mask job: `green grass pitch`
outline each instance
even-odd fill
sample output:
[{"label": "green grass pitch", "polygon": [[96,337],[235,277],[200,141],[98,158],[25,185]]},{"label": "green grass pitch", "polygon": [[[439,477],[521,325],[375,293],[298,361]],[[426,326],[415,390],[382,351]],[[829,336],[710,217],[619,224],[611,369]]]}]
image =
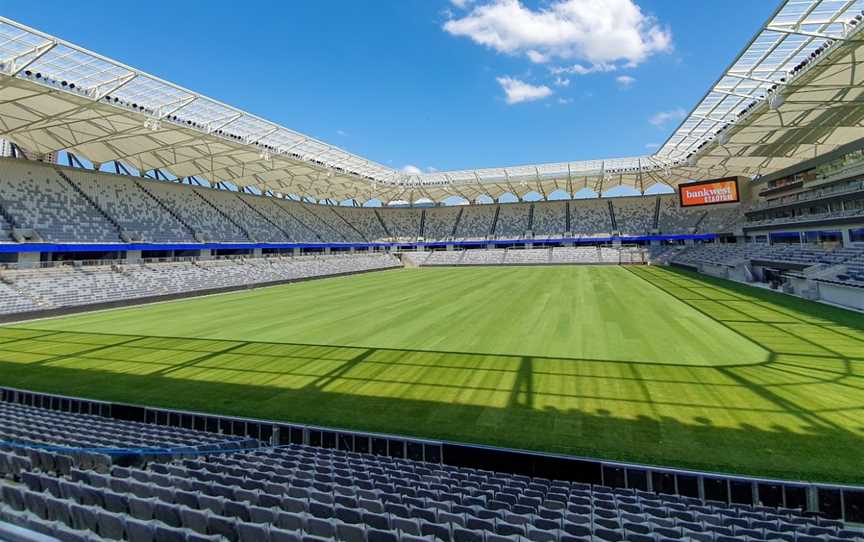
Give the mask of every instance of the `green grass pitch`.
[{"label": "green grass pitch", "polygon": [[864,482],[864,323],[862,315],[746,286],[658,267],[579,266],[569,267],[429,268],[380,272],[19,324],[0,328],[0,381],[3,385],[117,401],[676,466],[817,481]]}]

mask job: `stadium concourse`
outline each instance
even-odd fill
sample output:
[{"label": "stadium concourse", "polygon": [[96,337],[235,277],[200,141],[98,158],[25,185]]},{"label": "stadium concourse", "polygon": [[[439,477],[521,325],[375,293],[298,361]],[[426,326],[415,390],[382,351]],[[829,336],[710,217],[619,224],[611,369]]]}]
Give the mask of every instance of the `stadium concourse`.
[{"label": "stadium concourse", "polygon": [[[864,540],[864,387],[864,53],[862,0],[788,0],[780,6],[653,155],[425,173],[393,169],[0,16],[0,362],[0,541],[226,541],[691,542]],[[605,197],[618,186],[640,195]]]}]

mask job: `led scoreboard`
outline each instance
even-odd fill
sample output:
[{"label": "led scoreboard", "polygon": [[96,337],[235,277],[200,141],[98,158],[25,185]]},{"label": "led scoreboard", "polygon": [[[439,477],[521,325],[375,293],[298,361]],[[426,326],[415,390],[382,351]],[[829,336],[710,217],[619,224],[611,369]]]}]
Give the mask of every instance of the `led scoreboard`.
[{"label": "led scoreboard", "polygon": [[718,179],[684,184],[679,185],[679,195],[681,207],[686,207],[730,203],[739,202],[738,180],[736,176]]}]

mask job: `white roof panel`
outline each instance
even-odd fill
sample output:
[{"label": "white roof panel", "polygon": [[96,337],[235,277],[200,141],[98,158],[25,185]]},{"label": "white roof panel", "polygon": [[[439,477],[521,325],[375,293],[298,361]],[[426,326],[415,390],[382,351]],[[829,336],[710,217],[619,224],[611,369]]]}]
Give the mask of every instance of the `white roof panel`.
[{"label": "white roof panel", "polygon": [[[579,180],[595,179],[601,189],[604,179],[641,188],[657,182],[676,183],[688,179],[731,174],[753,175],[770,171],[790,157],[804,156],[818,144],[800,131],[815,122],[821,130],[826,127],[825,108],[845,106],[832,91],[848,74],[827,72],[818,65],[861,62],[856,34],[864,0],[786,0],[782,4],[654,155],[410,174],[393,169],[20,24],[0,16],[0,112],[0,135],[36,152],[71,150],[96,161],[120,160],[140,169],[161,168],[180,176],[231,177],[235,183],[316,198],[344,199],[356,196],[399,197],[408,189],[419,188],[431,197],[445,197],[458,187],[460,194],[498,196],[504,191],[553,190],[565,185],[572,192]],[[837,131],[820,139],[822,153],[858,134],[859,120],[853,115],[833,116],[831,129]],[[778,125],[771,110],[815,112],[807,118],[799,117],[798,124]],[[809,59],[806,70],[799,65]]]}]

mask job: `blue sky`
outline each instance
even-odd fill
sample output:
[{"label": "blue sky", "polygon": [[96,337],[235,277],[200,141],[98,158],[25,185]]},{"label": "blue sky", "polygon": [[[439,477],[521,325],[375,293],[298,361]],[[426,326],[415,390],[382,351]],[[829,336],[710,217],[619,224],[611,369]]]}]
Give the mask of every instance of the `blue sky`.
[{"label": "blue sky", "polygon": [[8,17],[392,167],[443,170],[651,154],[668,136],[778,5],[770,0],[555,0],[537,1],[495,0],[304,1],[252,3],[238,9],[236,2],[110,2],[98,0],[74,3],[51,0],[0,0],[0,12]]}]

